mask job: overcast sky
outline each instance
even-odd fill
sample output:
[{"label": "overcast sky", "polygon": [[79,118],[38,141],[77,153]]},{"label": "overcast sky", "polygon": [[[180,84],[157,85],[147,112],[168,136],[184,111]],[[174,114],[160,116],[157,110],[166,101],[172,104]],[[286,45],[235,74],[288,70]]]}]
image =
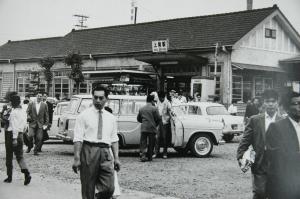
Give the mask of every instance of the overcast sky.
[{"label": "overcast sky", "polygon": [[[63,36],[69,32],[77,23],[77,19],[72,15],[79,14],[90,16],[85,24],[90,28],[102,27],[115,25],[130,24],[130,18],[131,0],[0,0],[0,46],[10,40],[23,40],[59,36]],[[244,10],[246,9],[246,0],[135,0],[138,7],[137,22],[145,22],[184,17],[197,16],[220,13]],[[280,9],[285,15],[297,31],[300,32],[300,0],[253,0],[253,9],[270,7],[274,4],[278,5]]]}]

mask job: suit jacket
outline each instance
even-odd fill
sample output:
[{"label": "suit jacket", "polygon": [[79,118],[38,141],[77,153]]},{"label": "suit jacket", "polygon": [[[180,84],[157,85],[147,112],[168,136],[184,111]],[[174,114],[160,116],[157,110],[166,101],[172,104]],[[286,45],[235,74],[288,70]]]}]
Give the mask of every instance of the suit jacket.
[{"label": "suit jacket", "polygon": [[161,120],[161,116],[160,116],[157,108],[150,103],[147,103],[146,105],[140,108],[137,118],[137,121],[141,123],[141,132],[156,133],[157,133],[157,127]]},{"label": "suit jacket", "polygon": [[300,198],[300,162],[299,143],[296,131],[293,125],[288,117],[287,118],[275,123],[271,124],[266,134],[266,151],[268,159],[268,178],[267,191],[270,195],[271,199],[277,198],[292,199]]},{"label": "suit jacket", "polygon": [[[249,122],[247,124],[241,140],[238,147],[237,152],[237,159],[242,159],[243,155],[247,150],[250,145],[252,145],[254,150],[256,154],[254,163],[251,168],[253,174],[264,174],[266,173],[265,154],[265,134],[266,136],[265,127],[265,113],[261,113],[263,114],[256,115],[251,117]],[[275,121],[282,119],[277,113],[276,116]]]},{"label": "suit jacket", "polygon": [[37,114],[36,103],[37,102],[32,102],[28,105],[27,112],[29,124],[29,127],[34,128],[37,126],[39,127],[37,128],[42,128],[44,124],[45,125],[48,125],[49,121],[48,108],[46,104],[47,103],[41,102],[39,111]]}]

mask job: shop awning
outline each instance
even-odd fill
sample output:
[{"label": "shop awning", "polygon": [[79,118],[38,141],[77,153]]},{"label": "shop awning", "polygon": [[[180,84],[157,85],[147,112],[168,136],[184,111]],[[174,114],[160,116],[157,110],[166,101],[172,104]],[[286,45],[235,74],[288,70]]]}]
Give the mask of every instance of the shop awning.
[{"label": "shop awning", "polygon": [[286,72],[281,68],[277,67],[266,66],[260,65],[247,64],[239,63],[234,63],[233,61],[232,66],[235,67],[237,69],[243,70],[247,69],[245,70],[258,70],[262,71],[279,72],[284,72],[282,73]]},{"label": "shop awning", "polygon": [[155,66],[171,65],[188,64],[206,64],[208,61],[208,59],[203,57],[191,54],[183,53],[172,53],[158,54],[154,53],[149,55],[139,56],[135,57],[136,60],[148,63]]}]

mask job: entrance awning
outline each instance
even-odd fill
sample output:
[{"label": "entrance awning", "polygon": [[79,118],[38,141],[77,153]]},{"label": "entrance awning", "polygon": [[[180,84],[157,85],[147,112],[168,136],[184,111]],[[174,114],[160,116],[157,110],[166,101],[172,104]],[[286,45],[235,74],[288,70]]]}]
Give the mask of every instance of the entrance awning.
[{"label": "entrance awning", "polygon": [[149,75],[153,75],[156,73],[152,72],[145,71],[131,70],[125,70],[119,69],[121,70],[109,70],[93,71],[84,71],[81,73],[86,74],[111,74],[120,73],[135,74]]},{"label": "entrance awning", "polygon": [[136,60],[148,63],[155,66],[171,65],[188,64],[206,64],[208,61],[208,59],[203,57],[191,54],[181,53],[174,53],[156,54],[154,53],[150,55],[139,56],[135,57]]},{"label": "entrance awning", "polygon": [[276,72],[280,72],[284,73],[285,72],[282,68],[276,67],[267,66],[259,65],[248,64],[238,63],[234,63],[233,61],[232,66],[234,67],[241,70],[254,70],[267,71]]},{"label": "entrance awning", "polygon": [[292,58],[282,60],[278,61],[282,64],[300,64],[300,55],[297,56]]}]

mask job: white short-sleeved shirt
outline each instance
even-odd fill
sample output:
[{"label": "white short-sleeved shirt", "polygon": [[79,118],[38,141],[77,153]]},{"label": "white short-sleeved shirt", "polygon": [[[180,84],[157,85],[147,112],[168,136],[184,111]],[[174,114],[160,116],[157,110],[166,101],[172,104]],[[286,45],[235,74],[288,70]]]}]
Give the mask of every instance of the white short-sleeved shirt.
[{"label": "white short-sleeved shirt", "polygon": [[9,124],[8,131],[12,131],[14,139],[18,137],[18,133],[20,132],[24,132],[25,129],[27,124],[27,115],[25,111],[21,108],[13,108],[10,114],[9,120]]},{"label": "white short-sleeved shirt", "polygon": [[76,120],[74,131],[74,137],[73,142],[81,142],[86,141],[94,143],[103,143],[111,145],[111,143],[116,142],[119,140],[117,134],[117,125],[115,116],[107,111],[103,109],[102,110],[102,139],[97,139],[98,132],[99,110],[94,107],[96,106],[91,106],[78,115],[77,119]]}]

